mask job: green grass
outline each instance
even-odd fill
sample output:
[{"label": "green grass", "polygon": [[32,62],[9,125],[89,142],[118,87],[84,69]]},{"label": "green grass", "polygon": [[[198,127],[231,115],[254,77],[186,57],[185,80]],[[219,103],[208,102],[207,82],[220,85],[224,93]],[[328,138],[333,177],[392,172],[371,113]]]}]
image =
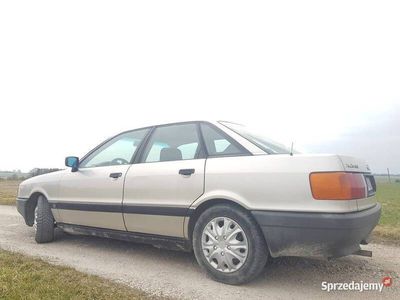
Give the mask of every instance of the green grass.
[{"label": "green grass", "polygon": [[382,213],[379,225],[375,228],[374,232],[374,236],[385,241],[392,241],[400,244],[400,183],[395,182],[389,183],[387,182],[377,181],[377,194],[376,196],[378,200],[382,205]]},{"label": "green grass", "polygon": [[2,250],[0,250],[0,299],[150,299],[150,297],[139,291],[120,284],[114,283],[96,276],[81,273],[71,268],[52,265],[41,260],[28,257],[23,255]]},{"label": "green grass", "polygon": [[18,190],[18,186],[21,181],[7,180],[1,180],[0,183],[0,204],[5,205],[15,205],[15,202]]}]

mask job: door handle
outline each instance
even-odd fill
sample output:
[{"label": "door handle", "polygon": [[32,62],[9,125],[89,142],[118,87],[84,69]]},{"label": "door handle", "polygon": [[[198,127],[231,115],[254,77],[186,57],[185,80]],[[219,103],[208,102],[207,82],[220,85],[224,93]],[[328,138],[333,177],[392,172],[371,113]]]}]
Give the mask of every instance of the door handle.
[{"label": "door handle", "polygon": [[195,169],[180,169],[179,172],[180,175],[190,175],[195,173]]},{"label": "door handle", "polygon": [[118,178],[122,176],[122,173],[110,173],[109,177],[117,179]]}]

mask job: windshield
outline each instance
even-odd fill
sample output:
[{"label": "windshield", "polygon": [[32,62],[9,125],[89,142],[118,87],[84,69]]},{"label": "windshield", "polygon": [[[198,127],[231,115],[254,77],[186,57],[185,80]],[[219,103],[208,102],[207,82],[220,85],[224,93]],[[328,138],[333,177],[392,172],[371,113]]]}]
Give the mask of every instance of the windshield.
[{"label": "windshield", "polygon": [[236,133],[240,135],[256,145],[264,151],[269,154],[290,154],[290,149],[286,148],[285,146],[254,132],[246,127],[242,125],[224,121],[220,121],[219,123],[227,127]]}]

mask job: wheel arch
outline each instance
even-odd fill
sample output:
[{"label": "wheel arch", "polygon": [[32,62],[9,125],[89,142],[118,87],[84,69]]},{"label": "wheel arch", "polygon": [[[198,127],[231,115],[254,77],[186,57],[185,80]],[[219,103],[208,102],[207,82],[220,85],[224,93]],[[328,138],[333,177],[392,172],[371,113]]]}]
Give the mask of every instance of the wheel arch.
[{"label": "wheel arch", "polygon": [[209,199],[203,202],[195,208],[193,209],[188,222],[187,227],[187,232],[186,236],[190,241],[191,242],[193,237],[193,233],[194,227],[198,219],[203,212],[207,209],[213,206],[220,204],[225,204],[233,206],[246,211],[250,212],[245,206],[235,201],[229,199],[223,198],[215,198],[213,199]]}]

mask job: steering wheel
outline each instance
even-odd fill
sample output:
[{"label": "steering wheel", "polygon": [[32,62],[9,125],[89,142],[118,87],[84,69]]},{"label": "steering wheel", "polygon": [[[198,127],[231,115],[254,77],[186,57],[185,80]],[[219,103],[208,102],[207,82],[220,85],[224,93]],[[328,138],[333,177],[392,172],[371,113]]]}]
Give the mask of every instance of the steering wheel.
[{"label": "steering wheel", "polygon": [[111,163],[112,164],[117,164],[121,165],[125,164],[129,164],[130,163],[126,160],[122,158],[116,158],[112,160]]}]

